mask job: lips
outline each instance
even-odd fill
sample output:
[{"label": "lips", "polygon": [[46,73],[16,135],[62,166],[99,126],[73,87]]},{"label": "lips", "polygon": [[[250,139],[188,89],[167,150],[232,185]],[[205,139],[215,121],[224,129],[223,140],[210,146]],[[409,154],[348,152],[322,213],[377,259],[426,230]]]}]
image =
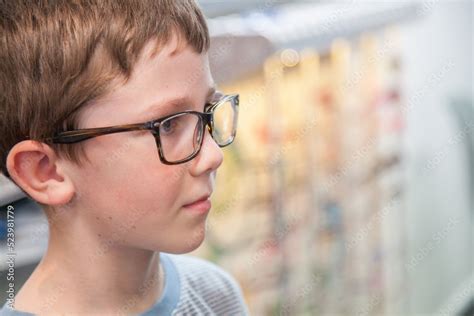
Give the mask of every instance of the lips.
[{"label": "lips", "polygon": [[194,201],[183,206],[184,208],[192,213],[201,214],[207,214],[211,208],[212,204],[211,206],[210,196],[211,195],[207,194],[203,196],[202,196]]},{"label": "lips", "polygon": [[184,207],[193,206],[191,205],[198,204],[200,202],[202,202],[208,200],[210,198],[210,194],[206,194],[200,197],[201,198],[196,199],[193,201],[189,203],[184,205]]}]

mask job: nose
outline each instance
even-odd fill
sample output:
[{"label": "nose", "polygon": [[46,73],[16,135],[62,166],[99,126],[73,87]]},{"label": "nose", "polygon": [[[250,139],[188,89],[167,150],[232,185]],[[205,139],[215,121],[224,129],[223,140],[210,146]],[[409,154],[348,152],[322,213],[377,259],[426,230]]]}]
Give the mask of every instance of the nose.
[{"label": "nose", "polygon": [[219,168],[223,161],[223,153],[221,148],[217,144],[212,137],[208,129],[205,127],[205,133],[202,146],[200,151],[198,155],[191,161],[191,166],[190,171],[192,175],[196,177],[205,173],[211,173]]}]

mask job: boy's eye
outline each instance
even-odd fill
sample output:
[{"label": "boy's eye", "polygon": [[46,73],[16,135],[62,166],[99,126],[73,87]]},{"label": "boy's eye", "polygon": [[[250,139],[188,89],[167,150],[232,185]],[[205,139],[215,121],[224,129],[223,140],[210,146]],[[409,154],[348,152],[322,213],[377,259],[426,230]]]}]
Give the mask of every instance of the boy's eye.
[{"label": "boy's eye", "polygon": [[178,118],[173,118],[165,121],[163,122],[162,123],[160,127],[160,135],[167,136],[167,135],[171,135],[179,126],[180,117],[176,117]]}]

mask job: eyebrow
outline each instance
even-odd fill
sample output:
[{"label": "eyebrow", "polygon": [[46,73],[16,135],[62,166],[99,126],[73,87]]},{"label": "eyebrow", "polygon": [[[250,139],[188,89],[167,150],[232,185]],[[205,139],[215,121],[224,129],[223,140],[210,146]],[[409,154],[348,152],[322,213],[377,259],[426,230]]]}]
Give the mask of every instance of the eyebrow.
[{"label": "eyebrow", "polygon": [[[147,108],[147,110],[142,114],[145,119],[152,117],[159,116],[164,116],[172,114],[181,111],[188,110],[193,103],[191,99],[187,97],[178,97],[178,98],[167,100],[163,102],[157,104],[153,104]],[[216,84],[209,88],[207,93],[205,102],[207,103],[212,101],[212,99],[217,92]]]}]

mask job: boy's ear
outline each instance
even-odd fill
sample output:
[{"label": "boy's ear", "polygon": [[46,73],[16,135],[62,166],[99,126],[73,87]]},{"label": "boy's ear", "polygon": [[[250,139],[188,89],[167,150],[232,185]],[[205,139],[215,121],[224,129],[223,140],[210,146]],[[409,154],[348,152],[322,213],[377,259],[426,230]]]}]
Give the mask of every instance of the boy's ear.
[{"label": "boy's ear", "polygon": [[74,194],[75,190],[73,183],[63,167],[54,151],[48,145],[30,140],[26,140],[16,144],[10,151],[7,158],[7,168],[12,180],[26,192],[31,198],[40,203],[47,205],[63,205],[70,201]]}]

